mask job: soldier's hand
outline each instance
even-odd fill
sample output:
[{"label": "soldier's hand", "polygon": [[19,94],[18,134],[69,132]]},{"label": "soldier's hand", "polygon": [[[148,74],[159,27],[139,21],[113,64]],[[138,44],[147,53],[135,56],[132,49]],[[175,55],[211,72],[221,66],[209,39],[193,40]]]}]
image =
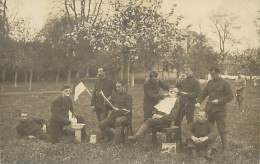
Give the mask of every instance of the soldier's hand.
[{"label": "soldier's hand", "polygon": [[200,108],[201,104],[200,103],[196,103],[195,106],[196,108]]},{"label": "soldier's hand", "polygon": [[89,107],[92,109],[90,110],[94,112],[95,111],[95,107],[93,106]]},{"label": "soldier's hand", "polygon": [[213,104],[218,104],[219,102],[219,100],[217,99],[215,99],[211,101]]}]

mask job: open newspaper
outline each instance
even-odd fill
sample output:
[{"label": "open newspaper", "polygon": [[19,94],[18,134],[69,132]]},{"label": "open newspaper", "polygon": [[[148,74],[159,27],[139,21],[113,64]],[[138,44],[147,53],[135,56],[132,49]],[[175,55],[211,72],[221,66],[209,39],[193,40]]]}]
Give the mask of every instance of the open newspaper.
[{"label": "open newspaper", "polygon": [[167,97],[159,102],[158,104],[154,106],[159,112],[162,112],[166,114],[170,114],[172,109],[173,109],[174,106],[177,99],[177,98],[176,94],[172,94],[168,97]]}]

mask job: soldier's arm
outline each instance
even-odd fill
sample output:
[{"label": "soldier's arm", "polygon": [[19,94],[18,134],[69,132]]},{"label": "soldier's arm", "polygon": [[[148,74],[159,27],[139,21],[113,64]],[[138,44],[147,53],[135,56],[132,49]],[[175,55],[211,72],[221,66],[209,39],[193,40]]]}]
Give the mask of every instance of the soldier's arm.
[{"label": "soldier's arm", "polygon": [[198,102],[201,103],[208,95],[208,87],[209,83],[208,82],[205,88],[204,88],[198,98]]},{"label": "soldier's arm", "polygon": [[224,82],[224,92],[222,97],[220,99],[219,97],[219,102],[217,103],[221,104],[225,104],[229,102],[233,99],[233,95],[231,87],[228,83],[229,82]]},{"label": "soldier's arm", "polygon": [[164,96],[163,95],[154,93],[149,87],[149,86],[145,84],[144,87],[144,92],[146,96],[155,101],[157,101],[163,98]]},{"label": "soldier's arm", "polygon": [[159,86],[163,89],[169,91],[170,87],[169,85],[164,82],[160,80],[159,81]]},{"label": "soldier's arm", "polygon": [[96,83],[98,82],[96,82],[93,90],[91,101],[91,106],[94,106],[96,102],[96,96],[97,88],[97,84]]}]

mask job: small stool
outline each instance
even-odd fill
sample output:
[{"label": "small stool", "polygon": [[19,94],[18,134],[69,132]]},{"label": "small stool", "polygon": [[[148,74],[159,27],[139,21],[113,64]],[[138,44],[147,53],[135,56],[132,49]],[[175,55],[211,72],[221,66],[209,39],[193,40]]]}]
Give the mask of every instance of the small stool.
[{"label": "small stool", "polygon": [[[173,134],[180,133],[181,133],[181,128],[177,126],[170,126],[172,127],[162,129],[162,133],[163,131],[166,135],[166,142],[171,143],[173,142],[173,138],[172,134],[175,133]],[[180,138],[180,144],[181,142],[181,136]]]},{"label": "small stool", "polygon": [[76,124],[71,124],[71,128],[75,130],[75,139],[77,143],[81,143],[81,134],[82,136],[81,132],[82,128],[86,125],[82,123],[74,123]]}]

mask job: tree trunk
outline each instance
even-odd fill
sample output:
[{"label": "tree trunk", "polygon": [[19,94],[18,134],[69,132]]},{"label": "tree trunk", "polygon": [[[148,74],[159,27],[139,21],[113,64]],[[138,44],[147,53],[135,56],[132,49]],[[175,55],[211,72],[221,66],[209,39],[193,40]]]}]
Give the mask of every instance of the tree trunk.
[{"label": "tree trunk", "polygon": [[30,69],[29,74],[29,91],[31,91],[32,87],[33,73],[33,69]]},{"label": "tree trunk", "polygon": [[135,85],[135,76],[132,62],[131,64],[130,70],[131,76],[131,85],[129,86],[134,87]]},{"label": "tree trunk", "polygon": [[80,77],[80,71],[82,70],[79,69],[76,74],[76,79],[79,79]]},{"label": "tree trunk", "polygon": [[127,88],[129,86],[130,82],[130,62],[128,58],[127,60]]},{"label": "tree trunk", "polygon": [[86,77],[89,77],[89,67],[87,67],[86,72]]},{"label": "tree trunk", "polygon": [[56,72],[55,83],[57,87],[58,85],[60,76],[59,72]]},{"label": "tree trunk", "polygon": [[18,85],[17,84],[18,71],[16,70],[15,69],[14,80],[14,86],[16,89]]},{"label": "tree trunk", "polygon": [[6,79],[6,69],[5,66],[2,70],[2,77],[1,80],[2,78],[2,83],[5,83]]},{"label": "tree trunk", "polygon": [[24,71],[24,85],[27,86],[28,80],[28,72],[26,71]]},{"label": "tree trunk", "polygon": [[71,69],[68,70],[67,79],[67,84],[69,84],[70,86],[71,82],[71,71],[72,73]]}]

